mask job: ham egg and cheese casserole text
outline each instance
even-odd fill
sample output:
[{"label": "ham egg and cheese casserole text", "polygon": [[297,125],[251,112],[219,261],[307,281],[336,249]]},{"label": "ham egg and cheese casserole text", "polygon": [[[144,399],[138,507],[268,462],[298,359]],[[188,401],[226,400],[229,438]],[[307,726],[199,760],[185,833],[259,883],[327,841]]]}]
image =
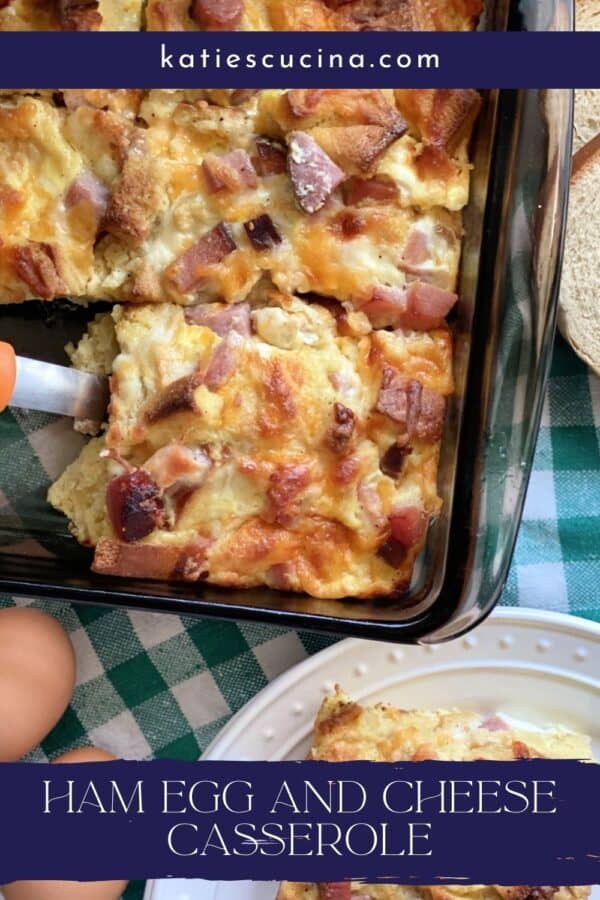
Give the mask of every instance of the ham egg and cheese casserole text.
[{"label": "ham egg and cheese casserole text", "polygon": [[[498,715],[486,716],[461,710],[403,710],[384,704],[364,708],[353,701],[338,688],[324,702],[317,716],[310,759],[334,762],[357,760],[380,762],[417,761],[429,759],[448,761],[465,761],[481,759],[506,761],[538,757],[592,760],[591,742],[588,736],[558,727],[538,729],[520,725],[511,725]],[[407,885],[368,885],[357,882],[323,884],[305,883],[283,883],[276,900],[585,900],[590,894],[590,887],[442,885],[427,886]]]},{"label": "ham egg and cheese casserole text", "polygon": [[481,11],[481,0],[346,0],[150,0],[146,3],[142,0],[0,0],[0,30],[136,30],[143,29],[164,31],[237,29],[254,30],[468,30],[473,27]]},{"label": "ham egg and cheese casserole text", "polygon": [[[480,100],[474,91],[267,90],[259,91],[108,91],[18,92],[0,98],[0,297],[7,302],[62,296],[119,301],[112,313],[99,317],[72,356],[75,365],[112,376],[108,427],[52,487],[50,501],[69,516],[77,539],[95,547],[94,569],[99,572],[250,587],[264,584],[324,598],[386,596],[406,589],[430,520],[440,509],[435,479],[447,399],[452,390],[452,340],[445,318],[454,305],[462,232],[461,214],[469,191],[468,139]],[[322,5],[333,15],[357,14],[362,3]]]}]

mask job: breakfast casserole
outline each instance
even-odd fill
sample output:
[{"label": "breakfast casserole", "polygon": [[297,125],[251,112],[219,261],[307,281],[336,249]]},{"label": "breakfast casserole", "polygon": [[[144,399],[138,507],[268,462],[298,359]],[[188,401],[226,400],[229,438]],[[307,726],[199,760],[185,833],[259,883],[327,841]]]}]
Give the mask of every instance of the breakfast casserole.
[{"label": "breakfast casserole", "polygon": [[147,30],[178,31],[192,29],[229,30],[238,29],[268,31],[273,30],[353,30],[469,30],[474,27],[482,9],[481,0],[148,0],[147,5],[141,0],[0,0],[0,30],[69,30],[73,31],[106,30]]},{"label": "breakfast casserole", "polygon": [[15,94],[0,99],[0,298],[5,302],[64,296],[138,302],[172,302],[190,305],[207,300],[242,302],[263,277],[286,293],[316,293],[363,310],[376,326],[428,327],[441,321],[453,305],[462,231],[461,210],[468,200],[469,176],[467,141],[480,103],[476,91],[266,90],[240,98],[235,91],[65,91],[58,97]]},{"label": "breakfast casserole", "polygon": [[137,31],[141,29],[143,0],[0,0],[0,31],[93,31],[97,30],[116,31]]},{"label": "breakfast casserole", "polygon": [[363,313],[340,314],[328,304],[303,301],[270,289],[252,297],[252,304],[205,304],[186,308],[173,304],[115,306],[112,315],[98,319],[73,354],[74,363],[90,370],[112,372],[109,424],[103,437],[91,441],[51,489],[50,502],[68,515],[78,541],[95,547],[94,570],[100,573],[209,582],[230,587],[268,586],[326,597],[389,595],[406,588],[430,518],[437,513],[436,470],[447,395],[452,391],[450,335],[445,327],[428,332],[371,330]]},{"label": "breakfast casserole", "polygon": [[435,482],[447,399],[452,392],[452,338],[445,318],[454,306],[462,236],[462,212],[469,195],[468,141],[481,98],[471,90],[64,91],[0,93],[0,297],[7,303],[33,298],[118,301],[111,314],[98,319],[72,355],[74,365],[111,376],[111,401],[105,434],[90,443],[50,491],[50,501],[68,516],[77,540],[95,548],[94,571],[125,576],[208,582],[229,587],[273,586],[322,598],[396,596],[409,587],[414,561],[424,544],[428,525],[441,509]]},{"label": "breakfast casserole", "polygon": [[237,29],[263,31],[356,31],[375,30],[398,31],[467,31],[474,27],[482,11],[482,0],[381,0],[192,0],[148,0],[146,11],[146,27],[150,30]]},{"label": "breakfast casserole", "polygon": [[[316,720],[310,759],[335,762],[358,760],[384,762],[433,760],[464,761],[482,759],[504,761],[537,757],[592,760],[590,737],[559,727],[537,728],[509,722],[500,715],[485,716],[462,710],[405,710],[382,704],[364,707],[353,701],[339,687],[323,701]],[[282,883],[276,900],[584,900],[590,895],[590,887],[446,885],[425,886],[380,884],[368,885],[357,882],[323,884],[305,883]]]}]

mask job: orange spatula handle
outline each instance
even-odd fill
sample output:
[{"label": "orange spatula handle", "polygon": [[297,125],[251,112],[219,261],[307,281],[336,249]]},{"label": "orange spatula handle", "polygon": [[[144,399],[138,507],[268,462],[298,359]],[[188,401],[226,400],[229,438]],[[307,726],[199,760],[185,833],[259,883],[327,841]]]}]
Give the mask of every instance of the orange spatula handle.
[{"label": "orange spatula handle", "polygon": [[0,341],[0,413],[8,406],[15,387],[16,379],[16,358],[14,350],[10,344]]}]

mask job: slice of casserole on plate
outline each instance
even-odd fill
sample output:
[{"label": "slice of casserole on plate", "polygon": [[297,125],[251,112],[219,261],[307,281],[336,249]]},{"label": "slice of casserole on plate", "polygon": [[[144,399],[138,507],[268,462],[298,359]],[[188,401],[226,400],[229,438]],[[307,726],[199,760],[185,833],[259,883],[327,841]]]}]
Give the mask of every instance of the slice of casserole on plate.
[{"label": "slice of casserole on plate", "polygon": [[[310,758],[325,761],[369,760],[379,762],[432,759],[464,761],[480,759],[507,760],[540,757],[592,760],[591,743],[587,736],[560,727],[534,728],[506,721],[499,715],[484,717],[476,713],[459,710],[403,710],[384,703],[364,708],[338,689],[323,702],[316,720]],[[282,883],[276,900],[585,900],[590,894],[589,887],[522,886],[518,887],[447,885],[426,886],[408,885],[368,885],[357,882],[323,884],[305,883]]]},{"label": "slice of casserole on plate", "polygon": [[82,543],[95,546],[94,571],[119,575],[207,582],[232,587],[273,586],[324,598],[385,596],[406,588],[429,521],[439,511],[436,472],[447,395],[452,391],[450,332],[444,327],[429,332],[373,331],[363,313],[334,314],[329,307],[266,290],[253,297],[253,305],[206,304],[190,308],[169,304],[119,306],[95,323],[74,354],[74,362],[85,369],[112,373],[109,423],[104,437],[92,441],[52,488],[48,499],[71,519],[74,534]]}]

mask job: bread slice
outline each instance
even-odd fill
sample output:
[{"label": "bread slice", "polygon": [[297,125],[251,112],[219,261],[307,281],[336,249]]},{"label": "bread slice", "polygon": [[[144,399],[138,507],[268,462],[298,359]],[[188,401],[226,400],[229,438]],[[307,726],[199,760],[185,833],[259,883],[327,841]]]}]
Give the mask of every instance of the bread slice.
[{"label": "bread slice", "polygon": [[[575,91],[575,102],[573,148],[573,152],[576,152],[600,132],[600,90],[592,89],[584,89]],[[600,0],[577,0],[576,7],[576,19],[575,24],[576,30],[585,31],[600,31]]]},{"label": "bread slice", "polygon": [[575,153],[571,181],[570,200],[560,298],[559,323],[560,330],[579,355],[596,373],[600,374],[600,262],[597,249],[597,237],[600,230],[600,134]]},{"label": "bread slice", "polygon": [[589,31],[600,30],[600,4],[599,0],[577,0],[575,12],[576,17],[575,24],[576,30],[583,31]]},{"label": "bread slice", "polygon": [[575,91],[574,125],[573,132],[573,153],[577,152],[600,132],[600,90],[594,89],[583,89]]}]

